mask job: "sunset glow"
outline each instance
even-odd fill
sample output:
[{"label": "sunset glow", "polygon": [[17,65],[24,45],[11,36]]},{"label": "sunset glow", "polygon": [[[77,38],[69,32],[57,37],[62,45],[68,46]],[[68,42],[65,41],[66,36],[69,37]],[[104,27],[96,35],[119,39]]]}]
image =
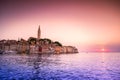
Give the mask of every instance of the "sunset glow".
[{"label": "sunset glow", "polygon": [[[98,50],[100,46],[107,46],[111,45],[112,47],[116,46],[118,47],[120,43],[120,36],[117,34],[120,34],[120,13],[119,4],[115,2],[100,2],[94,1],[96,2],[76,1],[72,0],[68,1],[53,1],[45,0],[47,1],[42,0],[38,0],[34,1],[35,0],[32,0],[28,1],[1,1],[0,4],[0,40],[5,39],[14,39],[18,40],[18,38],[22,38],[27,39],[31,36],[36,37],[36,32],[38,28],[39,24],[41,27],[41,37],[44,38],[49,38],[54,41],[55,40],[57,40],[61,42],[65,45],[73,45],[77,46],[81,48],[84,46],[92,45],[93,46],[98,45]],[[105,49],[101,49],[101,51],[105,51]]]},{"label": "sunset glow", "polygon": [[120,0],[0,0],[0,80],[120,80]]},{"label": "sunset glow", "polygon": [[104,52],[106,50],[104,48],[100,50]]}]

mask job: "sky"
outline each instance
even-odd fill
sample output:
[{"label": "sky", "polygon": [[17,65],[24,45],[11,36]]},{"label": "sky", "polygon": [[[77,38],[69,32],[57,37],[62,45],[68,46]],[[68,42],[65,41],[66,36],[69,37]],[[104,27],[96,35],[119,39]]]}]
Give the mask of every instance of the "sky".
[{"label": "sky", "polygon": [[5,39],[14,39],[18,40],[18,38],[23,38],[27,40],[30,37],[37,37],[37,33],[38,27],[40,24],[41,32],[41,38],[48,38],[54,41],[58,41],[65,45],[71,45],[76,46],[81,48],[85,48],[89,50],[93,50],[102,49],[104,48],[110,50],[120,50],[120,8],[119,2],[115,1],[116,0],[110,1],[105,0],[107,1],[96,0],[92,1],[88,0],[0,0],[0,40]]}]

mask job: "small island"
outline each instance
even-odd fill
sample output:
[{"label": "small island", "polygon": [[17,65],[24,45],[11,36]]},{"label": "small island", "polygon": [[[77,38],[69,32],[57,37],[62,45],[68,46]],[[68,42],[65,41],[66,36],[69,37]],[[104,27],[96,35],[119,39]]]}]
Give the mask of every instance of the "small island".
[{"label": "small island", "polygon": [[41,36],[41,31],[40,26],[39,26],[37,34],[37,38],[33,37],[29,37],[28,40],[23,39],[23,38],[16,40],[7,40],[3,39],[5,40],[0,40],[0,52],[1,54],[6,53],[12,52],[21,53],[31,54],[33,53],[44,54],[46,53],[51,54],[56,53],[54,54],[69,53],[78,53],[78,49],[76,47],[72,46],[64,46],[58,41],[53,41],[47,38],[42,39]]}]

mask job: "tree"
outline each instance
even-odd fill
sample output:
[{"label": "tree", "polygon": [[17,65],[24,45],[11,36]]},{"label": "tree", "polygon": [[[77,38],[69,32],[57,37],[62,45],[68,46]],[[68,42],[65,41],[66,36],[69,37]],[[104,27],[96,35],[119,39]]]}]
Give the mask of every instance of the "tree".
[{"label": "tree", "polygon": [[44,43],[45,44],[47,42],[49,44],[53,43],[52,42],[50,39],[46,38],[42,39],[39,40],[39,41]]},{"label": "tree", "polygon": [[44,41],[48,41],[49,44],[53,43],[52,42],[50,39],[46,38],[45,37]]},{"label": "tree", "polygon": [[58,46],[62,46],[62,44],[60,42],[56,41],[53,43],[56,44]]},{"label": "tree", "polygon": [[31,36],[28,40],[29,44],[33,43],[36,44],[37,40],[36,38],[32,37]]}]

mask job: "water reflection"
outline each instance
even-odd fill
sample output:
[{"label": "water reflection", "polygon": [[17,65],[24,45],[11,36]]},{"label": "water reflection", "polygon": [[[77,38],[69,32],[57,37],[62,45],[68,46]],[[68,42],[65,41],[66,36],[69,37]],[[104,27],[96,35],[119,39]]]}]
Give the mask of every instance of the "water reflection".
[{"label": "water reflection", "polygon": [[[39,79],[39,76],[41,69],[40,67],[43,67],[43,65],[41,66],[40,64],[45,64],[43,62],[42,55],[37,55],[37,56],[34,60],[33,58],[31,62],[31,59],[32,58],[28,58],[28,63],[30,63],[32,62],[33,66],[33,73],[32,71],[33,76],[35,79]],[[46,61],[45,58],[44,60]],[[30,61],[30,62],[29,62],[29,61]]]},{"label": "water reflection", "polygon": [[69,54],[51,55],[48,54],[44,55],[39,54],[24,55],[26,54],[20,55],[15,54],[7,55],[0,55],[0,80],[38,80],[119,80],[120,78],[120,67],[119,69],[120,63],[119,64],[120,58],[120,54],[118,53],[109,53],[111,54],[104,53],[98,54],[100,53],[89,54],[83,53],[79,53],[81,54]]}]

